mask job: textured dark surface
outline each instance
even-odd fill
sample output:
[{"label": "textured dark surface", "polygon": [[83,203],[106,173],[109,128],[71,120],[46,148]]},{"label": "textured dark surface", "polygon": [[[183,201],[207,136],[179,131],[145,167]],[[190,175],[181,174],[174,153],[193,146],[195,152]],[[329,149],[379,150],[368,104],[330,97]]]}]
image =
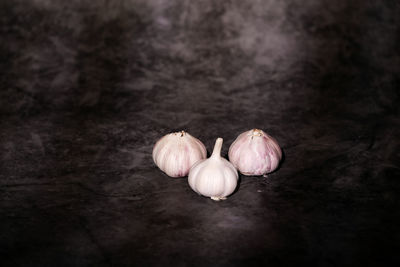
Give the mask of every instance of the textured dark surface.
[{"label": "textured dark surface", "polygon": [[[0,6],[0,230],[0,266],[117,266],[124,265],[153,266],[242,266],[247,265],[284,266],[308,264],[312,266],[392,266],[399,261],[400,224],[399,183],[399,21],[400,8],[398,0],[376,1],[313,0],[257,1],[169,1],[165,0],[97,1],[1,1]],[[285,153],[285,159],[279,170],[267,177],[241,177],[240,189],[226,201],[217,202],[198,196],[189,188],[186,178],[174,179],[167,177],[154,166],[151,157],[152,146],[159,137],[172,131],[184,129],[204,142],[209,151],[217,137],[224,137],[223,155],[239,133],[255,127],[263,129],[278,140]]]}]

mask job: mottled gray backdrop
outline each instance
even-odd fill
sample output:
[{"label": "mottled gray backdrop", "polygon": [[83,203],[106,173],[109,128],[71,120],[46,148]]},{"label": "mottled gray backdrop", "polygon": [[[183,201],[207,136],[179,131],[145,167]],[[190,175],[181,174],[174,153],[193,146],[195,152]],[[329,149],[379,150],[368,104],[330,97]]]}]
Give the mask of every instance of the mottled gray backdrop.
[{"label": "mottled gray backdrop", "polygon": [[[0,256],[2,266],[188,266],[285,266],[307,264],[314,266],[389,266],[399,260],[399,144],[400,4],[398,0],[375,1],[369,0],[242,0],[214,1],[122,0],[118,1],[0,0]],[[156,140],[170,131],[186,130],[204,142],[209,151],[217,137],[224,137],[223,155],[239,133],[256,127],[263,129],[278,140],[286,156],[279,170],[266,177],[240,177],[240,189],[225,201],[217,203],[197,195],[188,187],[187,178],[173,179],[160,172],[151,161],[151,150]]]}]

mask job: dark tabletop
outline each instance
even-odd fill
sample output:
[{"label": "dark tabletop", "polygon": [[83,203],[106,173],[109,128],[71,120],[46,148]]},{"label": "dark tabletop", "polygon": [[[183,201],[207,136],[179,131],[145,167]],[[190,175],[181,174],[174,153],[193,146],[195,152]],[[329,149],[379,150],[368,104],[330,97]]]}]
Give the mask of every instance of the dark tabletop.
[{"label": "dark tabletop", "polygon": [[[393,266],[400,261],[399,148],[399,65],[400,1],[345,0],[193,1],[141,0],[111,1],[52,1],[48,0],[14,1],[0,0],[0,266],[300,266]],[[162,136],[173,131],[185,130],[203,141],[210,153],[217,136],[224,138],[223,157],[237,135],[253,128],[261,128],[277,139],[284,152],[284,159],[278,170],[266,177],[240,176],[240,189],[225,201],[216,202],[192,192],[186,178],[169,178],[153,164],[151,153],[154,143]]]}]

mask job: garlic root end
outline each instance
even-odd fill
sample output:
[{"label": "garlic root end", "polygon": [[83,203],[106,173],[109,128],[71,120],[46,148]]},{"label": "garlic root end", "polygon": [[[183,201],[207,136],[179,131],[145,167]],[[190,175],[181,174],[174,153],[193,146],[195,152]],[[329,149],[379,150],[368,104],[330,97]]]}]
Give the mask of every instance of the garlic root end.
[{"label": "garlic root end", "polygon": [[211,199],[215,201],[225,200],[228,198],[224,197],[211,197]]}]

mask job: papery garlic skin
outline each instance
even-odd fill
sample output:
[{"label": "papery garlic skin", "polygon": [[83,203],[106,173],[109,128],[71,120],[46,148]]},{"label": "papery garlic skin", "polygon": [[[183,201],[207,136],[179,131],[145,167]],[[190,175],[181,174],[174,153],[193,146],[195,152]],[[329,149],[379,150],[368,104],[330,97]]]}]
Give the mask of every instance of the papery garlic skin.
[{"label": "papery garlic skin", "polygon": [[216,141],[213,152],[210,158],[197,162],[191,169],[189,173],[188,180],[190,187],[199,194],[210,198],[216,201],[223,200],[234,192],[237,185],[238,177],[238,173],[234,166],[228,161],[220,156],[223,140],[222,138],[218,138]]},{"label": "papery garlic skin", "polygon": [[207,154],[206,148],[202,142],[188,133],[183,131],[180,132],[170,133],[161,138],[154,146],[152,154],[155,164],[170,177],[183,177],[187,175],[191,167],[198,161],[206,158]]},{"label": "papery garlic skin", "polygon": [[230,161],[243,175],[263,175],[274,171],[279,165],[279,163],[282,158],[282,152],[276,140],[261,130],[257,129],[252,129],[254,130],[247,131],[239,135],[229,148],[228,156]]}]

